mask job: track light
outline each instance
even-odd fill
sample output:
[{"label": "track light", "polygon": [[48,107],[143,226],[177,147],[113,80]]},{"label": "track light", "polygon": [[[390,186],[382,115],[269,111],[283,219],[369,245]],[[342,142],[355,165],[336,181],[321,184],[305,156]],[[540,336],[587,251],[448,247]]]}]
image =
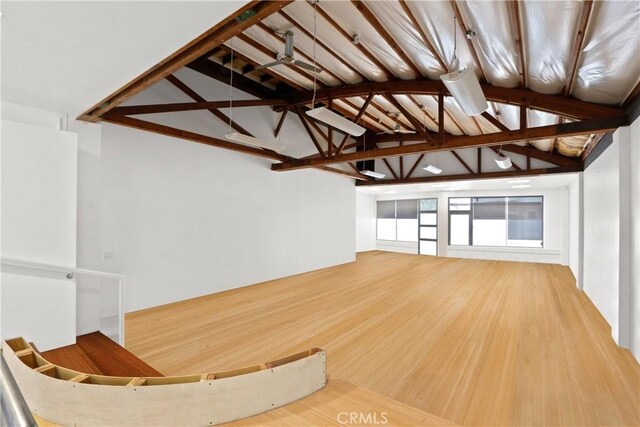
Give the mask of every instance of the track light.
[{"label": "track light", "polygon": [[423,170],[427,171],[433,174],[441,174],[443,170],[440,168],[436,166],[430,164],[424,167],[423,166]]},{"label": "track light", "polygon": [[286,148],[283,146],[274,144],[270,142],[236,132],[230,132],[225,135],[226,139],[246,145],[251,146],[267,149],[277,152],[281,152]]},{"label": "track light", "polygon": [[367,176],[380,179],[384,178],[386,175],[384,174],[369,170],[364,170],[360,172]]},{"label": "track light", "polygon": [[494,159],[500,169],[508,169],[512,167],[512,162],[510,158],[500,153],[499,153],[497,158]]},{"label": "track light", "polygon": [[361,136],[366,130],[366,129],[326,108],[327,107],[321,107],[306,111],[307,115],[353,136]]},{"label": "track light", "polygon": [[488,108],[488,104],[478,80],[477,76],[472,68],[468,68],[461,71],[455,71],[440,76],[440,78],[465,114],[472,116],[479,115]]}]

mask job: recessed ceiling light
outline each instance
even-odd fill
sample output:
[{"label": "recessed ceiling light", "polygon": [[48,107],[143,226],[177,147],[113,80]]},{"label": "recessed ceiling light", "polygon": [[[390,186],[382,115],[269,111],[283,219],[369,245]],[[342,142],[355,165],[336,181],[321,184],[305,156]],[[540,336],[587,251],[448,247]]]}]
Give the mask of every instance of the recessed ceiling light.
[{"label": "recessed ceiling light", "polygon": [[525,188],[531,188],[531,185],[529,184],[521,184],[517,185],[513,185],[510,187],[516,189]]},{"label": "recessed ceiling light", "polygon": [[442,173],[443,170],[440,168],[436,166],[430,164],[425,167],[423,167],[423,170],[425,170],[429,172],[434,174],[438,174]]},{"label": "recessed ceiling light", "polygon": [[530,183],[530,180],[528,179],[517,179],[513,180],[509,180],[508,183],[511,184],[523,184]]}]

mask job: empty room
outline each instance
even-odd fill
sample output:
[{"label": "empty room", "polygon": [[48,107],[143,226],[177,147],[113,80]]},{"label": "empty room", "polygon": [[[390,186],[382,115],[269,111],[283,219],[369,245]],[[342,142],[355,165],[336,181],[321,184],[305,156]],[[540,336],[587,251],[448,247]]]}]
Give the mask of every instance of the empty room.
[{"label": "empty room", "polygon": [[63,1],[1,1],[0,6],[1,49],[0,244],[1,426],[639,426],[640,416],[640,6],[639,0],[512,0]]}]

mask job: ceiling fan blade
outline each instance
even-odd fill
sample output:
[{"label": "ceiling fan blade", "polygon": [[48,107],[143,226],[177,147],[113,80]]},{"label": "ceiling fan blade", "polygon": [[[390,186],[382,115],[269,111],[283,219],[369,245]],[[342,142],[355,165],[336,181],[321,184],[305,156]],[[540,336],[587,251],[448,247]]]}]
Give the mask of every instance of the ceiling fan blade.
[{"label": "ceiling fan blade", "polygon": [[417,132],[413,130],[399,129],[401,130],[397,130],[396,133],[407,134],[414,134]]},{"label": "ceiling fan blade", "polygon": [[255,69],[259,69],[258,70],[274,66],[282,64],[283,62],[282,60],[278,60],[273,62],[257,66]]},{"label": "ceiling fan blade", "polygon": [[323,69],[318,67],[314,67],[314,66],[305,62],[299,60],[295,60],[293,64],[301,68],[314,72],[319,73],[323,71]]}]

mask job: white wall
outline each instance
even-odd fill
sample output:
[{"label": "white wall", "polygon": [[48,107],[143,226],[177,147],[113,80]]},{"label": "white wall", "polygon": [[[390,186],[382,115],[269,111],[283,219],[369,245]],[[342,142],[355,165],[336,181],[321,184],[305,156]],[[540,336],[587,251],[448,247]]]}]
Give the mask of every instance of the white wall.
[{"label": "white wall", "polygon": [[[564,258],[568,259],[569,219],[569,200],[567,187],[553,189],[493,190],[458,191],[454,192],[429,192],[405,194],[382,194],[377,196],[377,200],[387,200],[416,199],[434,197],[438,198],[438,255],[451,257],[506,260],[533,262],[556,263],[563,263],[563,253],[568,253]],[[512,196],[517,195],[542,195],[544,199],[544,248],[479,247],[448,246],[448,197]],[[376,240],[376,248],[380,250],[418,254],[418,244],[409,242],[395,242]]]},{"label": "white wall", "polygon": [[[351,178],[315,170],[276,172],[270,170],[270,160],[118,126],[104,124],[100,132],[80,129],[79,188],[78,260],[81,267],[126,274],[127,281],[126,308],[131,311],[212,293],[352,261],[355,259],[356,241],[355,223],[356,209],[355,185]],[[181,114],[145,116],[147,120],[160,121],[174,126],[220,137],[227,131],[227,125],[206,111]],[[279,116],[267,107],[234,109],[233,119],[257,135],[270,139]],[[279,139],[290,155],[310,154],[314,147],[295,116],[289,114]],[[228,87],[188,70],[183,70],[177,75],[206,98],[214,100],[228,98]],[[164,82],[128,103],[179,102],[188,100],[177,89]],[[235,99],[250,99],[248,95],[234,91]]]},{"label": "white wall", "polygon": [[[76,165],[77,139],[74,133],[2,120],[2,164],[2,258],[74,267],[76,255]],[[21,336],[38,343],[38,347],[43,350],[75,343],[75,282],[65,279],[64,274],[37,273],[32,270],[3,267],[1,289],[2,324],[1,331],[2,337]],[[46,120],[37,119],[35,123],[44,124]]]},{"label": "white wall", "polygon": [[356,251],[358,252],[374,250],[376,249],[376,240],[375,236],[376,224],[375,214],[376,204],[375,196],[358,192],[356,196]]},{"label": "white wall", "polygon": [[640,168],[637,166],[640,165],[640,120],[637,119],[630,128],[629,137],[630,146],[629,150],[630,168],[630,196],[629,200],[630,218],[630,226],[629,230],[630,242],[629,246],[630,272],[629,310],[630,314],[629,347],[637,360],[640,360]]},{"label": "white wall", "polygon": [[579,289],[583,289],[583,285],[582,280],[583,274],[582,270],[583,266],[583,218],[584,214],[583,205],[583,190],[584,186],[583,181],[584,177],[583,172],[575,175],[571,183],[568,188],[569,194],[569,265],[573,274],[576,279],[576,284]]},{"label": "white wall", "polygon": [[584,245],[583,278],[584,290],[611,327],[614,340],[621,346],[630,348],[636,358],[640,360],[640,283],[638,271],[640,261],[639,236],[639,204],[640,180],[637,168],[640,120],[639,118],[629,127],[619,128],[613,135],[613,143],[584,171]]}]

